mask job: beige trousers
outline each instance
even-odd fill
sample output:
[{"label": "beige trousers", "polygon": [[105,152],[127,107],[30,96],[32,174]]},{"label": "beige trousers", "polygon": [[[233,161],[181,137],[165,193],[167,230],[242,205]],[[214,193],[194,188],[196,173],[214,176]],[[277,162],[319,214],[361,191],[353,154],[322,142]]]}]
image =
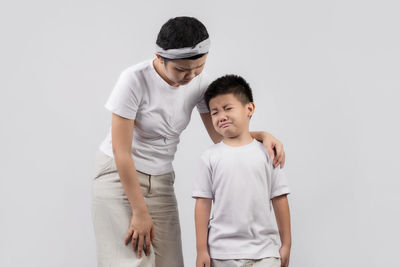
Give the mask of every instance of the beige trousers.
[{"label": "beige trousers", "polygon": [[223,260],[211,259],[211,266],[214,267],[279,267],[281,266],[281,262],[279,258],[270,257],[256,260],[247,259],[233,260]]},{"label": "beige trousers", "polygon": [[151,248],[151,252],[148,257],[143,253],[142,259],[138,259],[130,244],[125,247],[124,240],[129,227],[132,213],[129,202],[125,194],[113,159],[102,152],[98,152],[95,163],[95,172],[92,190],[92,215],[96,239],[96,244],[99,267],[183,267],[183,261],[179,218],[176,199],[173,186],[175,177],[173,172],[161,175],[148,175],[137,171],[139,181],[146,204],[153,221],[155,230],[155,238]]}]

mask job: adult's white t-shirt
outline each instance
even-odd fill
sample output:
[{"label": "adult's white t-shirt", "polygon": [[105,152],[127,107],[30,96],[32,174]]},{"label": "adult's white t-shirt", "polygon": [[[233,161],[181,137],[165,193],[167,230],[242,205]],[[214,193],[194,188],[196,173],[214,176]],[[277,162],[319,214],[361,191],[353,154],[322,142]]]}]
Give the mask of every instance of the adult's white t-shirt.
[{"label": "adult's white t-shirt", "polygon": [[208,241],[210,252],[210,257],[216,259],[259,259],[267,257],[280,257],[279,251],[281,244],[275,217],[273,211],[271,199],[277,196],[290,193],[286,177],[279,167],[273,168],[272,163],[263,144],[255,140],[249,144],[237,147],[228,146],[223,142],[213,145],[202,154],[199,171],[194,181],[193,197],[212,198],[213,202],[211,217],[209,223],[209,232]]},{"label": "adult's white t-shirt", "polygon": [[[204,93],[209,84],[209,80],[203,72],[192,80],[189,84],[177,87],[172,86],[162,79],[153,66],[154,58],[127,68],[122,72],[105,106],[111,112],[128,119],[135,120],[134,133],[132,144],[132,156],[137,170],[148,174],[155,175],[167,173],[173,170],[172,163],[179,141],[179,137],[190,121],[192,111],[195,105],[200,113],[208,113],[208,108],[203,99]],[[100,150],[113,158],[111,127],[109,133],[100,146]]]}]

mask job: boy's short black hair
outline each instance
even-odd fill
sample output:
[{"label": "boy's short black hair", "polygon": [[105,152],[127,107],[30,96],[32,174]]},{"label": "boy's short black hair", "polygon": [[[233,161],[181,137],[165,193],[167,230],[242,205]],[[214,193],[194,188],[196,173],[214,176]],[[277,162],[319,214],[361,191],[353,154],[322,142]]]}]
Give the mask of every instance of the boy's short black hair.
[{"label": "boy's short black hair", "polygon": [[209,108],[209,103],[211,99],[219,95],[232,94],[244,105],[248,103],[253,102],[253,98],[252,91],[249,84],[247,83],[245,79],[240,76],[229,74],[231,75],[226,75],[219,78],[212,82],[207,89],[204,95],[204,98],[207,105]]},{"label": "boy's short black hair", "polygon": [[[210,37],[206,28],[200,21],[193,17],[182,16],[169,19],[161,28],[158,34],[156,42],[157,45],[166,50],[171,49],[175,49],[189,47],[193,47]],[[196,59],[201,57],[205,54],[201,54],[195,56],[183,59]],[[164,60],[169,61],[170,59],[163,58]]]}]

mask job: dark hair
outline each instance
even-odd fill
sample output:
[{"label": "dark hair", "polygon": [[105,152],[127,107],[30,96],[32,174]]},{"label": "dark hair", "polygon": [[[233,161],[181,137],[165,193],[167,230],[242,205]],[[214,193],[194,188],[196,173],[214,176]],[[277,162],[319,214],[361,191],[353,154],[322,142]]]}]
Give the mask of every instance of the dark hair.
[{"label": "dark hair", "polygon": [[244,105],[250,102],[253,102],[253,98],[252,91],[249,84],[247,83],[245,79],[237,75],[231,75],[226,75],[219,78],[212,82],[207,89],[204,95],[204,98],[207,105],[209,108],[209,103],[211,99],[219,95],[232,94]]},{"label": "dark hair", "polygon": [[[207,39],[209,36],[206,28],[200,21],[193,17],[182,16],[169,19],[161,28],[158,34],[156,42],[157,45],[166,50],[171,49],[175,49],[189,47],[194,47],[199,43]],[[196,59],[201,57],[205,54],[201,54],[195,56],[183,59]],[[163,58],[164,60],[169,61],[170,59]]]}]

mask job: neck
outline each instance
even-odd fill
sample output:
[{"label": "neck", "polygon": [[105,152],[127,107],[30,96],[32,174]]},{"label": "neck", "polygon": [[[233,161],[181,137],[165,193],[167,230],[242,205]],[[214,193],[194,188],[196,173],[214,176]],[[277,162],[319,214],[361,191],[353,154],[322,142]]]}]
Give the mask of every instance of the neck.
[{"label": "neck", "polygon": [[246,145],[252,142],[253,141],[253,137],[251,136],[249,131],[247,131],[235,137],[225,137],[224,136],[223,141],[226,145],[233,146],[241,146]]},{"label": "neck", "polygon": [[168,78],[165,73],[165,65],[161,64],[160,60],[157,58],[153,60],[153,65],[158,75],[166,82],[170,85],[175,87],[179,87],[179,84],[175,83]]}]

